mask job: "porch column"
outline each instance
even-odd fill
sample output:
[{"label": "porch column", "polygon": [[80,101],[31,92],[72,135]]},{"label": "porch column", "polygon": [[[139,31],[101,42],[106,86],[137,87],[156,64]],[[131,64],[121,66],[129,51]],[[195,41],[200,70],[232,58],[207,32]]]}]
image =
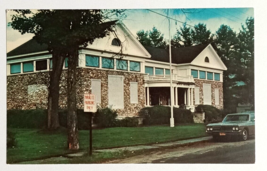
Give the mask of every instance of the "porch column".
[{"label": "porch column", "polygon": [[175,87],[175,106],[178,106],[178,87]]},{"label": "porch column", "polygon": [[187,99],[186,94],[188,92],[184,91],[184,102],[185,106],[187,103]]},{"label": "porch column", "polygon": [[187,105],[190,106],[190,88],[188,88],[187,91]]},{"label": "porch column", "polygon": [[147,87],[147,90],[146,95],[147,93],[146,98],[147,106],[150,106],[150,98],[149,91],[149,87]]},{"label": "porch column", "polygon": [[191,89],[191,106],[193,106],[193,93],[194,89],[192,87]]}]

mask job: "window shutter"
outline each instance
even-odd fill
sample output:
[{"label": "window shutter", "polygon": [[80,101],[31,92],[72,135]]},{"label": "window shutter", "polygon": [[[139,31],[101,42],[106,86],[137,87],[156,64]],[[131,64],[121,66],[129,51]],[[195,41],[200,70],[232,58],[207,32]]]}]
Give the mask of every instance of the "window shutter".
[{"label": "window shutter", "polygon": [[99,79],[91,79],[91,89],[92,87],[91,93],[95,95],[96,101],[97,104],[101,104],[101,80]]},{"label": "window shutter", "polygon": [[199,104],[199,87],[195,87],[195,104]]},{"label": "window shutter", "polygon": [[136,82],[130,82],[130,103],[138,103],[138,83]]}]

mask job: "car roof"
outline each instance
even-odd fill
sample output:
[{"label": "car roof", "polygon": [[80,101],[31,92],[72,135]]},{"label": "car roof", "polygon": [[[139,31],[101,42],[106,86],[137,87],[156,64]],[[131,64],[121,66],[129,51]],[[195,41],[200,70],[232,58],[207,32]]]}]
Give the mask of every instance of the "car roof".
[{"label": "car roof", "polygon": [[229,115],[238,115],[242,114],[255,115],[254,111],[248,111],[244,112],[238,113],[226,114]]}]

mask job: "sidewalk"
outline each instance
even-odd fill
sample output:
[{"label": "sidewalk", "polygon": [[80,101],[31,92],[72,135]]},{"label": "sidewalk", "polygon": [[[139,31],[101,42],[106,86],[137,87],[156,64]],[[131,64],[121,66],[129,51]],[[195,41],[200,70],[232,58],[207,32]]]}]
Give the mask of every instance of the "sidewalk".
[{"label": "sidewalk", "polygon": [[[147,145],[140,145],[125,147],[114,148],[106,149],[93,150],[93,152],[114,152],[126,150],[129,151],[147,150],[153,149],[157,149],[169,147],[175,147],[184,145],[188,145],[194,143],[203,142],[211,140],[212,138],[211,136],[207,136],[205,137],[195,138],[183,140],[180,140],[166,143],[162,143]],[[76,153],[65,155],[68,157],[77,157],[85,155],[88,152],[78,152],[80,153]]]}]

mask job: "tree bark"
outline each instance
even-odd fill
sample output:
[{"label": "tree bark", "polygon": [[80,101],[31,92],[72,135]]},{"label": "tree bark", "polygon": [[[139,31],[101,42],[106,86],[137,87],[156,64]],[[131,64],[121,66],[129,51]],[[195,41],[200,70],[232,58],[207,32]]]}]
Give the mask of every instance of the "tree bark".
[{"label": "tree bark", "polygon": [[68,99],[68,103],[67,101],[68,107],[68,119],[67,117],[68,123],[68,148],[71,150],[78,150],[79,148],[78,134],[77,119],[76,99],[76,70],[78,59],[78,48],[72,48],[68,58],[68,69],[67,84],[68,96],[67,94]]},{"label": "tree bark", "polygon": [[64,61],[64,57],[58,53],[54,52],[53,51],[52,59],[53,63],[52,66],[52,70],[50,73],[50,82],[48,100],[48,129],[49,129],[53,130],[58,128],[59,126],[58,111],[59,105],[58,107],[59,97],[59,86],[60,78]]}]

